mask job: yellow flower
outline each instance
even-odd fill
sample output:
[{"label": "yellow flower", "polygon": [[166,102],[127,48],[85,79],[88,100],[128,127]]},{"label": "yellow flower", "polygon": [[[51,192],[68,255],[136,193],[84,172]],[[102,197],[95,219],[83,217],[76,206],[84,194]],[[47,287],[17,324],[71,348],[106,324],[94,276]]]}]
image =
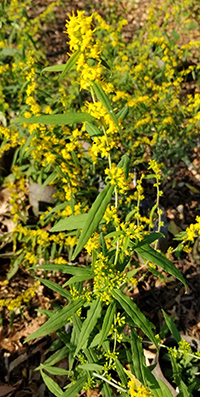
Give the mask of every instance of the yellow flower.
[{"label": "yellow flower", "polygon": [[133,379],[131,379],[128,383],[129,391],[129,395],[132,397],[151,397],[152,395],[152,393],[135,378]]},{"label": "yellow flower", "polygon": [[100,247],[99,240],[99,235],[96,231],[92,237],[91,236],[87,243],[84,247],[90,256],[92,253],[92,251],[98,249]]},{"label": "yellow flower", "polygon": [[121,194],[123,194],[128,190],[130,189],[130,185],[129,184],[125,177],[124,173],[123,168],[118,167],[114,165],[112,165],[111,171],[110,169],[106,169],[105,172],[106,175],[108,175],[108,177],[110,184],[116,186]]}]

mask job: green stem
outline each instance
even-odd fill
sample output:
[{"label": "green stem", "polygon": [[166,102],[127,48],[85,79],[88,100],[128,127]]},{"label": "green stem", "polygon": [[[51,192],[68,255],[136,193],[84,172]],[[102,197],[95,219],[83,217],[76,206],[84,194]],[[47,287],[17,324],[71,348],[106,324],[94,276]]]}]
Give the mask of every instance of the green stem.
[{"label": "green stem", "polygon": [[112,386],[121,391],[127,393],[127,390],[124,389],[119,386],[113,382],[110,381],[104,377],[94,372],[93,371],[93,376],[94,376],[101,379]]}]

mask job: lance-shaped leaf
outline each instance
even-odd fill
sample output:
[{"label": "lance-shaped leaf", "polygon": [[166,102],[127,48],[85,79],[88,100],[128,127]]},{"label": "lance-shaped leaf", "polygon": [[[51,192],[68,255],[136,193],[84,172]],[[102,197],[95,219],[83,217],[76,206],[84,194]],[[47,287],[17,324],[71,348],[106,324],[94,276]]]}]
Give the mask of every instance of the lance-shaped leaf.
[{"label": "lance-shaped leaf", "polygon": [[76,276],[75,276],[71,278],[63,285],[64,287],[68,285],[73,284],[77,282],[81,282],[86,280],[90,280],[90,279],[94,278],[95,274],[96,273],[92,272],[87,271],[89,272],[84,275]]},{"label": "lance-shaped leaf", "polygon": [[119,119],[124,120],[127,116],[129,112],[129,107],[126,106],[120,110],[117,114],[116,117],[117,115],[117,119]]},{"label": "lance-shaped leaf", "polygon": [[54,380],[47,375],[41,370],[41,374],[44,382],[52,394],[56,397],[61,397],[63,396],[63,392],[62,390]]},{"label": "lance-shaped leaf", "polygon": [[89,239],[94,231],[95,231],[101,220],[110,201],[111,201],[112,195],[114,188],[114,186],[109,183],[101,192],[96,199],[91,208],[88,214],[88,217],[83,227],[82,232],[72,258],[73,260],[77,256]]},{"label": "lance-shaped leaf", "polygon": [[147,383],[154,397],[172,397],[172,395],[170,391],[166,385],[159,379],[157,380],[153,374],[150,370],[149,367],[145,367],[144,370]]},{"label": "lance-shaped leaf", "polygon": [[83,113],[70,112],[69,113],[63,114],[53,114],[49,115],[35,116],[28,118],[22,117],[17,119],[13,119],[11,123],[12,124],[18,124],[23,123],[30,124],[34,123],[48,125],[68,125],[76,123],[82,123],[86,121],[94,121],[95,119],[94,117],[87,113],[81,112]]},{"label": "lance-shaped leaf", "polygon": [[55,65],[47,67],[42,70],[42,74],[44,72],[62,72],[61,76],[60,74],[60,79],[64,77],[67,72],[75,65],[80,55],[81,51],[79,50],[78,50],[71,56],[66,64],[59,65]]},{"label": "lance-shaped leaf", "polygon": [[88,214],[83,213],[85,214],[73,215],[72,215],[65,219],[60,220],[59,222],[50,229],[50,232],[58,232],[67,230],[82,229],[87,219],[88,215]]},{"label": "lance-shaped leaf", "polygon": [[[47,265],[43,264],[45,265],[35,266],[31,268],[34,269],[40,269],[56,271],[60,271],[60,272],[74,275],[81,276],[85,276],[90,275],[92,271],[91,267],[87,266],[88,267],[80,267],[64,264],[57,264]],[[55,283],[53,281],[52,288],[49,283],[49,285],[47,285],[49,288],[54,289],[53,287]],[[51,280],[41,279],[42,282],[50,281]]]},{"label": "lance-shaped leaf", "polygon": [[69,371],[65,369],[57,367],[55,367],[48,365],[41,364],[41,366],[39,367],[41,367],[46,371],[53,375],[60,375],[58,376],[64,375],[68,375],[69,373]]},{"label": "lance-shaped leaf", "polygon": [[62,397],[77,397],[85,384],[87,380],[87,376],[84,376],[80,378],[71,386],[64,392],[63,391]]},{"label": "lance-shaped leaf", "polygon": [[38,279],[41,282],[47,287],[58,293],[62,296],[63,296],[69,300],[73,299],[72,298],[71,294],[58,284],[50,280],[40,278],[36,277],[34,278]]},{"label": "lance-shaped leaf", "polygon": [[134,369],[134,373],[137,379],[143,384],[145,384],[145,375],[144,371],[145,363],[145,359],[143,351],[142,343],[134,329],[131,329],[131,344],[132,358]]},{"label": "lance-shaped leaf", "polygon": [[86,320],[83,323],[79,337],[78,342],[74,356],[75,355],[76,356],[80,350],[81,348],[86,347],[85,345],[88,339],[96,324],[97,320],[99,317],[101,313],[101,302],[99,297],[97,300],[93,301],[88,311]]},{"label": "lance-shaped leaf", "polygon": [[87,122],[85,125],[86,131],[90,134],[91,138],[94,138],[95,137],[104,135],[103,132],[98,129],[96,125],[92,124],[91,122]]},{"label": "lance-shaped leaf", "polygon": [[158,346],[157,341],[152,331],[152,328],[155,328],[153,324],[147,320],[136,304],[132,301],[130,297],[126,296],[122,291],[114,289],[112,292],[113,297],[117,300],[130,318],[134,324],[134,326],[140,328],[149,338],[156,346]]},{"label": "lance-shaped leaf", "polygon": [[116,369],[117,373],[119,376],[122,383],[122,384],[126,386],[127,384],[127,377],[125,373],[124,368],[120,361],[116,358],[115,361]]},{"label": "lance-shaped leaf", "polygon": [[139,248],[145,245],[150,244],[156,240],[164,236],[162,233],[158,232],[151,232],[149,235],[145,236],[144,236],[143,240],[136,245],[134,245],[136,244],[130,241],[129,243],[129,246],[137,248]]},{"label": "lance-shaped leaf", "polygon": [[130,157],[126,155],[123,156],[124,160],[123,169],[125,177],[127,180],[129,173]]},{"label": "lance-shaped leaf", "polygon": [[163,269],[168,273],[172,275],[176,278],[178,279],[187,287],[186,283],[184,279],[184,278],[180,272],[171,261],[170,261],[164,256],[154,249],[148,245],[144,245],[140,247],[136,247],[135,250],[144,260],[153,262],[156,266],[157,265]]},{"label": "lance-shaped leaf", "polygon": [[45,362],[43,362],[43,365],[48,365],[52,366],[54,365],[66,357],[69,351],[69,347],[67,346],[65,346],[58,350],[45,360]]},{"label": "lance-shaped leaf", "polygon": [[79,368],[80,368],[84,370],[91,371],[103,371],[103,366],[95,363],[88,363],[84,364],[79,365],[78,369]]},{"label": "lance-shaped leaf", "polygon": [[77,50],[69,59],[62,73],[59,78],[60,81],[68,72],[76,63],[81,53],[81,50]]},{"label": "lance-shaped leaf", "polygon": [[106,338],[111,328],[113,321],[116,308],[116,305],[113,301],[108,307],[108,308],[105,315],[103,323],[101,332],[100,333],[101,337],[99,342],[99,346],[101,346],[102,343]]},{"label": "lance-shaped leaf", "polygon": [[37,330],[27,337],[26,342],[33,339],[45,336],[60,329],[61,328],[68,322],[69,317],[70,317],[80,309],[83,305],[85,301],[83,298],[80,298],[73,302],[72,302],[59,311],[52,315],[48,321],[44,324]]},{"label": "lance-shaped leaf", "polygon": [[174,337],[177,342],[179,343],[181,341],[181,337],[179,332],[176,326],[171,318],[166,314],[164,310],[162,310],[162,312],[164,316],[165,321],[170,331]]},{"label": "lance-shaped leaf", "polygon": [[129,155],[128,157],[125,153],[125,155],[123,155],[120,161],[117,166],[117,168],[123,168],[124,174],[127,180],[128,176],[129,170],[129,166],[130,160]]},{"label": "lance-shaped leaf", "polygon": [[94,91],[98,99],[103,105],[106,109],[108,113],[114,122],[116,126],[120,128],[118,122],[118,120],[112,108],[110,101],[108,97],[105,93],[100,84],[99,84],[95,82],[93,84]]},{"label": "lance-shaped leaf", "polygon": [[62,64],[60,65],[54,65],[44,68],[41,73],[46,72],[61,72],[65,69],[66,65],[67,64]]}]

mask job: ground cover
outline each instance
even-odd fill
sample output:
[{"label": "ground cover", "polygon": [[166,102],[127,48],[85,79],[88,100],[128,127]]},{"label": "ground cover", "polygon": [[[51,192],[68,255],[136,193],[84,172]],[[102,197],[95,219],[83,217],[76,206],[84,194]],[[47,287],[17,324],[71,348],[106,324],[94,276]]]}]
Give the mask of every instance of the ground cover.
[{"label": "ground cover", "polygon": [[[44,170],[43,176],[36,161],[38,155],[37,151],[34,160],[25,175],[28,155],[24,164],[22,154],[17,168],[12,169],[12,177],[7,183],[7,190],[2,190],[2,217],[1,221],[2,239],[1,296],[2,300],[6,298],[10,302],[2,308],[2,332],[1,336],[2,350],[2,368],[3,378],[2,395],[45,395],[50,395],[38,374],[32,370],[44,359],[45,352],[52,342],[51,337],[42,338],[38,341],[23,345],[23,341],[45,321],[46,317],[42,314],[38,315],[34,308],[46,310],[57,305],[63,305],[63,300],[57,292],[53,292],[46,287],[35,283],[33,275],[28,268],[36,263],[37,255],[33,256],[30,241],[24,238],[23,230],[18,227],[23,224],[27,233],[26,225],[36,225],[35,240],[40,239],[39,244],[45,249],[38,253],[41,265],[49,261],[48,250],[44,243],[48,234],[42,236],[40,229],[49,234],[49,222],[52,216],[43,224],[45,217],[41,213],[40,225],[30,205],[28,193],[27,178],[32,177],[33,183],[44,182],[51,174],[49,165],[53,162],[55,154],[51,152],[52,156],[49,162],[48,154],[52,147],[48,147],[47,151],[43,151]],[[189,79],[185,78],[181,82],[181,88],[178,92],[174,91],[170,98],[165,97],[167,113],[163,115],[162,112],[156,114],[160,121],[171,116],[174,110],[170,108],[172,99],[181,97],[182,112],[188,94],[192,95],[189,103],[194,114],[184,114],[182,119],[175,119],[175,125],[166,126],[175,133],[160,141],[155,136],[156,143],[153,148],[160,147],[160,154],[164,149],[164,155],[159,157],[160,162],[168,158],[165,164],[165,178],[162,184],[163,195],[160,199],[160,203],[164,208],[167,216],[169,233],[168,246],[177,246],[173,239],[174,235],[181,231],[185,231],[190,224],[195,222],[195,218],[198,214],[199,200],[199,159],[198,138],[198,126],[195,118],[198,114],[198,46],[194,47],[187,58],[188,64],[177,71],[176,77],[170,76],[170,84],[182,76],[178,74],[187,69],[193,74]],[[162,280],[158,280],[149,272],[138,272],[139,281],[131,293],[139,307],[158,328],[164,320],[160,311],[161,305],[169,315],[176,314],[176,322],[180,330],[188,331],[192,335],[198,336],[199,330],[199,302],[198,297],[199,283],[197,261],[198,263],[198,247],[196,243],[196,249],[190,253],[181,253],[179,258],[169,252],[168,256],[185,277],[189,286],[187,296],[181,282],[169,280],[164,287]],[[39,60],[42,64],[42,68],[50,64],[61,64],[67,61],[66,53],[69,49],[63,34],[63,22],[60,18],[62,4],[56,11],[55,27],[59,30],[53,29],[51,24],[45,21],[36,34],[37,42],[42,43],[39,49],[41,55],[45,44],[48,62],[40,56]],[[156,123],[146,119],[148,110],[148,106],[141,116],[142,110],[137,111],[136,118],[132,115],[131,121],[135,126],[135,134],[130,138],[137,141],[142,133],[143,140],[136,145],[137,153],[131,152],[133,144],[124,142],[120,149],[127,145],[133,162],[132,174],[135,168],[138,179],[147,168],[145,164],[151,157],[153,150],[148,142]],[[124,7],[123,1],[118,10],[108,10],[108,4],[102,7],[96,3],[77,3],[76,9],[86,8],[88,15],[97,5],[98,12],[112,19],[114,11],[118,18]],[[67,79],[64,87],[60,86],[61,93],[60,108],[70,109],[72,102],[77,110],[80,106],[80,102],[76,98],[77,90],[70,92],[71,98],[67,104],[66,94],[63,90],[70,86]],[[144,19],[136,22],[134,18],[136,14],[140,16],[143,4],[138,3],[136,10],[131,4],[127,4],[128,10],[128,19],[132,20],[136,36],[138,29],[148,18],[144,8]],[[139,88],[134,86],[135,91],[144,89],[142,82],[144,76],[139,74],[142,70],[137,61],[139,47],[132,58],[133,68],[131,78],[138,82]],[[34,53],[28,57],[29,66],[33,67],[34,79],[30,75],[26,74],[22,84],[30,86],[29,96],[36,88],[34,80],[39,73],[35,67]],[[188,33],[184,35],[180,34],[181,27],[173,26],[174,21],[169,21],[169,32],[175,31],[174,35],[177,47],[188,44]],[[10,118],[20,115],[17,105],[11,105],[11,99],[16,95],[7,93],[5,104],[9,96],[9,110],[1,113],[3,127],[6,128],[4,116]],[[184,129],[184,121],[191,117],[190,129],[196,129],[194,134],[189,137],[182,151],[183,135],[176,133]],[[154,200],[156,196],[152,181],[147,179],[144,183],[145,198]],[[64,277],[60,272],[47,273],[47,278],[51,281],[62,284],[68,281],[68,276]],[[85,208],[96,196],[95,186],[98,182],[95,178],[95,174],[89,170],[91,194]],[[45,95],[41,90],[34,99],[34,103],[30,101],[26,103],[33,114],[38,103],[44,101]],[[12,240],[5,239],[6,232],[12,232],[13,226],[18,222],[15,241],[18,250],[14,250]],[[198,23],[199,10],[189,7],[190,21],[185,24]],[[158,75],[160,66],[156,67],[154,62],[152,68],[156,68],[156,72],[148,72],[149,83]],[[128,84],[130,97],[134,94],[131,84],[126,75],[126,80],[121,82],[121,89]],[[87,259],[85,251],[79,255],[76,263],[82,266]],[[131,33],[130,24],[124,30],[122,37],[128,42]],[[27,15],[33,19],[37,17],[33,8],[27,5]],[[192,39],[198,42],[197,31],[194,26],[189,31]],[[64,259],[68,259],[72,254],[69,243],[64,253]],[[58,97],[53,100],[45,100],[45,105],[54,108]],[[152,52],[158,50],[156,56],[157,63],[163,56],[161,49],[152,48]],[[39,16],[45,9],[46,5],[37,3]],[[182,155],[176,159],[173,149],[176,138],[178,143],[175,151]],[[163,76],[161,76],[155,89],[158,96],[159,89]],[[88,192],[83,184],[79,191],[81,203],[82,199],[80,192]],[[144,135],[143,131],[149,123],[151,123],[151,134],[147,129]],[[41,88],[46,89],[48,82],[41,80]],[[50,253],[51,259],[55,256],[55,244]],[[55,96],[57,82],[55,78],[52,82],[55,88],[53,92]],[[15,189],[10,198],[10,189],[14,182]],[[168,48],[166,42],[162,41],[164,52]],[[88,176],[81,172],[80,176],[87,181]],[[8,285],[5,275],[11,271]],[[144,122],[136,127],[138,118]],[[166,148],[171,139],[171,151]],[[11,267],[8,260],[8,256],[12,256]],[[21,96],[28,96],[27,89],[25,93],[21,92]],[[24,247],[29,247],[24,258]],[[34,147],[43,142],[36,140]],[[98,395],[99,391],[97,390],[89,392]],[[27,135],[22,132],[23,139],[27,139]],[[43,274],[41,270],[37,274],[38,278]],[[81,100],[88,99],[85,93]],[[10,210],[7,209],[7,202],[10,202]],[[67,139],[70,139],[70,134],[66,131]],[[125,66],[128,58],[122,60]],[[120,146],[120,142],[116,140],[115,145]],[[10,60],[6,60],[5,65],[9,65]],[[193,107],[193,97],[197,101]],[[102,174],[102,166],[97,171]],[[159,22],[162,27],[162,14]],[[24,107],[23,98],[19,98]],[[69,363],[64,362],[65,369]],[[95,163],[95,152],[92,159]],[[116,80],[116,88],[120,91]],[[61,388],[64,381],[59,382]],[[68,12],[72,11],[69,4]],[[28,111],[27,105],[23,112]],[[118,64],[118,74],[121,72]],[[130,137],[130,132],[127,128],[127,133]],[[16,262],[16,256],[21,259]],[[6,92],[5,85],[2,93]],[[71,214],[64,213],[64,217]],[[181,129],[177,127],[180,122]],[[56,41],[56,46],[51,43]],[[146,53],[144,48],[141,53]],[[176,58],[171,60],[176,63]],[[160,135],[164,131],[159,130]],[[9,385],[5,385],[5,379]],[[56,137],[61,139],[60,134]],[[14,208],[16,201],[18,205]]]}]

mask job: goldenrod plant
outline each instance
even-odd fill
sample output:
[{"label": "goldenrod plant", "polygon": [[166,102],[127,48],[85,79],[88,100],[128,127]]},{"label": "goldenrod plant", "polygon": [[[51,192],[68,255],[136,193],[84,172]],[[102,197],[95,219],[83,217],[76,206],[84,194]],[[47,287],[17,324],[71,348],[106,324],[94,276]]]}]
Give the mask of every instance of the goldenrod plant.
[{"label": "goldenrod plant", "polygon": [[[157,340],[153,332],[153,326],[127,294],[135,285],[135,277],[141,266],[130,269],[134,252],[141,256],[147,268],[150,261],[186,284],[181,274],[169,260],[149,245],[163,235],[158,232],[145,231],[139,215],[139,202],[143,199],[140,182],[136,197],[138,205],[129,217],[124,219],[124,214],[119,209],[122,204],[126,206],[132,198],[128,194],[131,184],[129,169],[130,161],[130,153],[121,154],[119,147],[123,133],[123,121],[127,114],[127,106],[115,109],[112,101],[114,86],[108,79],[108,68],[103,56],[104,44],[95,36],[99,21],[102,30],[102,19],[97,15],[85,16],[84,11],[70,17],[66,24],[71,53],[69,61],[63,68],[61,78],[64,78],[72,67],[76,68],[77,77],[76,81],[80,88],[89,93],[81,112],[69,112],[61,114],[27,117],[14,120],[15,124],[22,123],[31,127],[30,135],[43,126],[44,136],[48,136],[51,125],[76,126],[75,130],[76,134],[71,133],[70,142],[65,144],[67,155],[66,167],[72,159],[71,147],[74,137],[91,142],[86,158],[91,157],[93,164],[98,164],[102,157],[108,165],[104,170],[105,185],[89,209],[87,204],[83,211],[83,202],[78,214],[74,213],[74,202],[67,201],[65,205],[71,208],[72,215],[65,217],[53,226],[49,233],[76,230],[76,238],[70,264],[57,260],[52,264],[45,263],[42,267],[47,270],[59,270],[72,276],[62,287],[48,280],[40,279],[43,283],[59,293],[67,299],[68,304],[55,311],[44,311],[49,320],[38,330],[29,336],[27,341],[55,331],[63,346],[40,366],[41,374],[50,391],[57,395],[76,395],[82,389],[88,390],[97,384],[103,396],[112,396],[112,388],[116,389],[116,393],[124,395],[138,393],[145,395],[164,395],[167,387],[156,380],[150,370],[146,368],[141,341],[135,330],[139,329],[158,348]],[[59,369],[53,365],[67,354],[69,358],[69,368],[61,373],[66,374],[72,379],[64,391],[45,373],[60,374]],[[78,172],[72,176],[67,168],[64,170],[62,161],[59,169],[66,187],[66,199],[70,200],[78,194],[80,187],[77,182]],[[149,166],[154,172],[150,177],[155,178],[158,198],[153,210],[158,212],[159,228],[161,225],[159,203],[160,166],[155,161],[150,161]],[[77,266],[76,258],[85,247],[92,260],[84,267]],[[122,364],[130,365],[130,371],[141,384],[135,386],[133,380],[129,381]],[[84,163],[84,158],[73,157],[75,167],[81,167]],[[70,323],[73,330],[66,334],[63,327]],[[130,331],[126,334],[122,333],[126,323]],[[58,157],[56,154],[50,166],[54,167]],[[39,230],[29,234],[38,233],[41,245],[41,234]],[[51,239],[45,237],[47,245]],[[111,231],[106,227],[111,223]]]},{"label": "goldenrod plant", "polygon": [[[164,4],[157,11],[156,6],[150,9],[147,25],[128,45],[123,41],[121,31],[126,22],[123,18],[115,26],[107,23],[96,12],[88,17],[82,10],[68,17],[66,27],[69,49],[69,60],[65,65],[48,66],[41,50],[37,53],[29,36],[22,52],[12,53],[12,57],[20,60],[14,68],[20,76],[20,95],[14,105],[12,121],[8,127],[7,116],[11,105],[6,84],[2,78],[2,153],[11,147],[17,146],[11,174],[6,178],[6,183],[11,192],[12,215],[16,225],[10,237],[15,255],[21,258],[12,262],[8,280],[14,275],[21,263],[28,268],[50,271],[57,270],[69,276],[69,280],[61,285],[41,277],[38,281],[60,294],[66,303],[56,309],[42,311],[49,320],[26,340],[57,332],[60,347],[39,368],[44,381],[55,396],[77,396],[82,389],[86,391],[97,386],[103,396],[121,395],[172,396],[162,381],[156,380],[150,368],[146,367],[143,346],[146,338],[158,348],[158,342],[154,332],[154,327],[129,296],[137,284],[137,274],[149,271],[165,280],[161,269],[186,284],[182,274],[157,248],[157,240],[162,237],[162,211],[160,204],[162,174],[167,173],[169,162],[176,162],[186,155],[186,147],[192,146],[199,130],[199,94],[181,97],[181,88],[189,73],[198,81],[200,67],[196,64],[180,68],[182,62],[187,61],[193,49],[198,50],[200,44],[198,40],[179,45],[179,33],[174,31],[172,38],[165,34],[165,27],[170,17]],[[49,185],[55,188],[54,203],[35,216],[33,224],[27,224],[28,215],[24,206],[30,182],[39,183],[42,188]],[[141,215],[140,207],[145,195],[142,185],[144,178],[154,179],[155,195],[149,216]],[[46,372],[55,375],[67,375],[70,380],[63,390]],[[59,369],[56,364],[67,355],[69,360],[69,368]],[[156,23],[155,11],[164,18],[163,31]],[[182,6],[172,6],[174,18],[182,12]],[[4,69],[6,74],[11,65],[6,57]],[[1,55],[5,54],[5,37],[2,38]],[[80,267],[78,259],[82,253],[85,263]],[[134,168],[140,176],[134,180]],[[34,24],[30,23],[30,29],[34,34]],[[154,231],[155,219],[159,228]],[[142,165],[144,173],[139,173]],[[44,262],[38,266],[40,258]]]}]

